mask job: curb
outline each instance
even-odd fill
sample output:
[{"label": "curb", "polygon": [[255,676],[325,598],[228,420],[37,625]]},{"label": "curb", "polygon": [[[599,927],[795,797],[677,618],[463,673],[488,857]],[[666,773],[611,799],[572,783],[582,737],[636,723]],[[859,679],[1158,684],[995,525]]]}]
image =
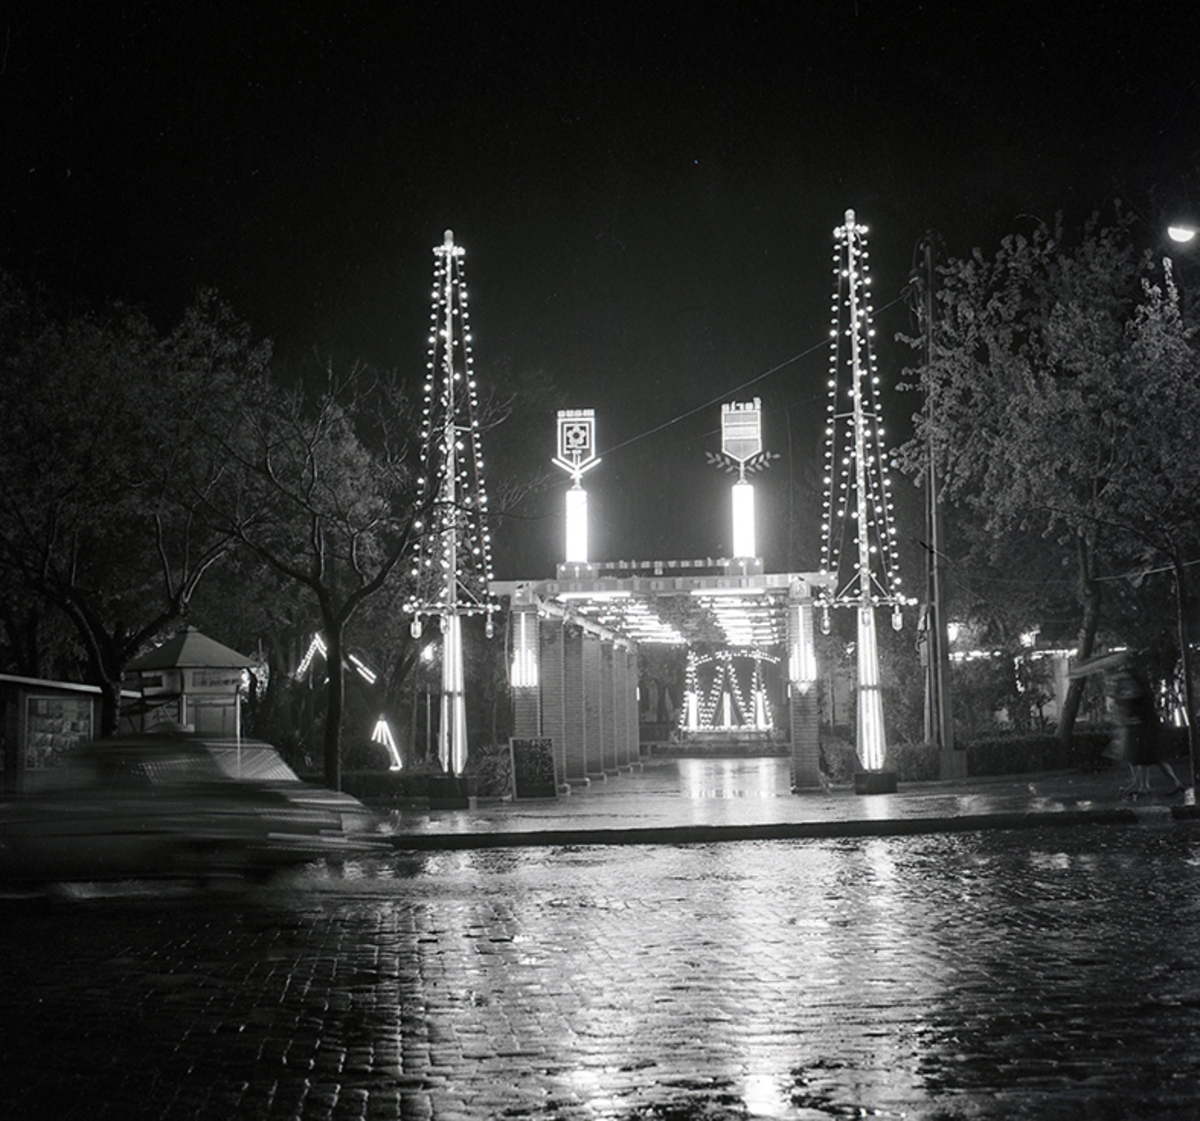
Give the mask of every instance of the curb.
[{"label": "curb", "polygon": [[1052,826],[1111,825],[1135,825],[1164,820],[1169,809],[1171,820],[1198,820],[1200,807],[1185,806],[1138,812],[1132,808],[987,813],[963,816],[733,825],[701,825],[621,828],[567,829],[463,833],[395,834],[385,840],[397,851],[453,851],[519,847],[713,844],[736,841],[759,841],[869,837],[1023,829]]}]

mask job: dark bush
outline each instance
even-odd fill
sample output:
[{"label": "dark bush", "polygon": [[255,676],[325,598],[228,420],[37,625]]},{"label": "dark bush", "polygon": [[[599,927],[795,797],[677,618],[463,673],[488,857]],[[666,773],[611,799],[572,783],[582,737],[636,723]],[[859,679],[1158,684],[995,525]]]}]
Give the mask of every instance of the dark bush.
[{"label": "dark bush", "polygon": [[364,801],[379,805],[401,805],[429,798],[429,777],[442,774],[440,767],[423,764],[418,764],[402,771],[378,770],[356,770],[343,772],[342,787],[345,792]]},{"label": "dark bush", "polygon": [[502,745],[493,744],[479,745],[471,750],[465,773],[475,778],[475,792],[478,797],[491,798],[500,798],[510,796],[512,792],[512,771],[510,746],[506,743]]},{"label": "dark bush", "polygon": [[1068,752],[1057,736],[1042,734],[981,739],[967,745],[968,774],[973,777],[1015,774],[1067,768],[1071,765]]},{"label": "dark bush", "polygon": [[[988,737],[965,744],[968,775],[972,777],[996,776],[1068,769],[1099,770],[1111,767],[1111,762],[1104,754],[1112,739],[1109,728],[1077,732],[1066,748],[1054,734],[1045,733]],[[940,777],[940,753],[934,744],[900,743],[889,746],[886,767],[895,772],[899,782],[933,781]],[[851,784],[859,767],[853,742],[846,737],[825,732],[821,740],[821,765],[834,784]],[[1172,757],[1187,756],[1186,730],[1170,728],[1163,731],[1168,740],[1168,755]]]}]

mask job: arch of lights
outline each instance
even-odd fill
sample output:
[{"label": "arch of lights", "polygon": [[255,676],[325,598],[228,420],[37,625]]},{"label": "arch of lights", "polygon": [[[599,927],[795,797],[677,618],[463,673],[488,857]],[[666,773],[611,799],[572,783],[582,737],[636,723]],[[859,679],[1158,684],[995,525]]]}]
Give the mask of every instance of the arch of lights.
[{"label": "arch of lights", "polygon": [[828,633],[830,607],[851,607],[856,610],[858,679],[857,752],[861,766],[868,772],[883,771],[887,750],[880,685],[875,608],[891,606],[896,630],[902,625],[901,605],[913,602],[902,596],[879,389],[879,379],[874,352],[867,227],[856,222],[854,210],[846,210],[844,225],[834,230],[834,286],[831,329],[829,395],[825,433],[825,459],[821,573],[831,579],[820,597],[823,630]]},{"label": "arch of lights", "polygon": [[685,732],[738,731],[771,732],[777,725],[763,672],[763,664],[779,665],[780,659],[769,652],[756,648],[742,649],[723,649],[707,653],[688,651],[684,700],[679,719],[679,728]]}]

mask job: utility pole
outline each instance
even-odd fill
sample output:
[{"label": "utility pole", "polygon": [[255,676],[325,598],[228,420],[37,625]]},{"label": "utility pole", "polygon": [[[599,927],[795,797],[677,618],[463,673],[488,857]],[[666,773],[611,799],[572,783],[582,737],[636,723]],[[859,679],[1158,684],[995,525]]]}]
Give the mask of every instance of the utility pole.
[{"label": "utility pole", "polygon": [[925,624],[926,653],[925,678],[925,729],[927,742],[935,743],[941,750],[941,777],[961,777],[960,772],[965,773],[965,756],[956,753],[949,679],[949,647],[942,586],[943,538],[938,476],[935,463],[933,428],[935,417],[935,402],[932,381],[936,235],[931,230],[923,236],[917,247],[920,258],[920,303],[918,311],[922,327],[924,350],[927,431],[926,514],[927,601]]}]

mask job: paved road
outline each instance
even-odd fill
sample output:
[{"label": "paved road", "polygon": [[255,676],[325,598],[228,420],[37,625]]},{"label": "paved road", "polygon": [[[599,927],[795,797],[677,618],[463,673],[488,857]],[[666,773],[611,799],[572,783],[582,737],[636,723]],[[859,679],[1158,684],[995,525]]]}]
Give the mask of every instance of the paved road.
[{"label": "paved road", "polygon": [[338,877],[310,872],[266,887],[214,894],[139,885],[65,892],[52,900],[0,904],[0,1111],[21,1118],[499,1118],[681,1121],[686,1118],[1200,1118],[1200,825],[1171,822],[972,833],[662,846],[536,847],[397,855]]}]

